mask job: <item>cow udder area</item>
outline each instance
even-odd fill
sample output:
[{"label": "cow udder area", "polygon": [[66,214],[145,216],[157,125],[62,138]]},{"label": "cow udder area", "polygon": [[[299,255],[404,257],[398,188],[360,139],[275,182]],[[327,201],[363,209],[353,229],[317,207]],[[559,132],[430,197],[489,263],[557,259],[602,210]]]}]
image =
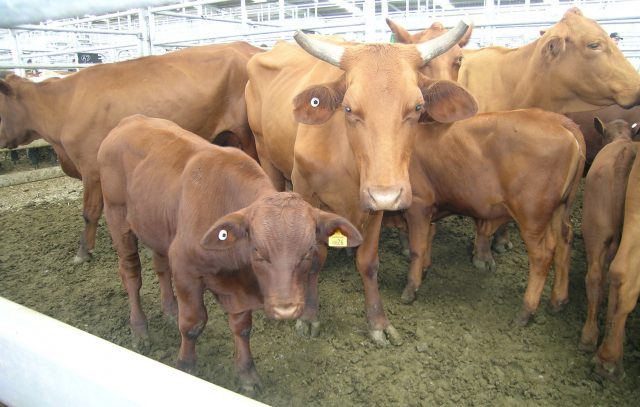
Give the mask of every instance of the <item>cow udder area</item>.
[{"label": "cow udder area", "polygon": [[[352,257],[346,251],[332,250],[320,279],[320,315],[323,325],[319,338],[301,338],[295,333],[295,322],[266,320],[261,312],[256,313],[250,342],[263,389],[256,399],[274,406],[364,406],[503,405],[532,406],[637,405],[640,386],[640,317],[637,308],[628,319],[624,361],[626,377],[618,383],[604,382],[593,377],[591,355],[579,352],[577,346],[586,311],[584,284],[586,261],[580,228],[580,208],[574,211],[575,240],[573,247],[569,305],[557,316],[548,311],[550,280],[544,292],[541,306],[532,324],[520,329],[511,322],[521,304],[526,285],[528,260],[515,226],[511,228],[514,250],[496,256],[496,272],[480,272],[471,266],[469,248],[474,234],[471,220],[456,216],[440,221],[434,243],[433,264],[412,306],[399,302],[410,261],[401,254],[396,230],[384,229],[381,239],[379,283],[387,315],[402,336],[403,345],[378,348],[369,340],[364,313],[363,287]],[[93,261],[80,265],[72,265],[81,229],[81,183],[67,177],[0,189],[0,295],[124,347],[133,349],[128,323],[129,307],[117,270],[117,259],[103,218],[100,222]],[[234,391],[238,388],[233,370],[233,344],[225,316],[207,293],[208,323],[198,342],[196,376]],[[152,345],[145,355],[173,367],[181,340],[177,329],[162,318],[157,280],[151,268],[151,254],[143,248],[143,308],[148,316]]]}]

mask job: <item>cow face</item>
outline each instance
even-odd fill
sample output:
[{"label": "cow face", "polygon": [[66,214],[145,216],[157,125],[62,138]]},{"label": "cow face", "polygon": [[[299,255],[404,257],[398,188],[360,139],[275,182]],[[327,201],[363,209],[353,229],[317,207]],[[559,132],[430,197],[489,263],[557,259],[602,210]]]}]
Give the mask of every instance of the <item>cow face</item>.
[{"label": "cow face", "polygon": [[587,18],[575,7],[566,12],[561,21],[543,33],[537,45],[542,57],[540,66],[551,73],[550,81],[556,89],[578,95],[566,111],[590,110],[600,106],[615,104],[628,108],[640,103],[640,76],[603,29],[593,20]]},{"label": "cow face", "polygon": [[[462,38],[447,51],[426,63],[421,69],[422,73],[429,78],[457,81],[460,68],[463,58],[462,48],[467,44],[471,36],[473,30],[473,26],[469,26]],[[386,21],[391,30],[394,34],[397,42],[407,44],[417,44],[427,42],[446,33],[448,30],[444,28],[442,24],[438,22],[433,23],[429,28],[415,34],[410,34],[407,30],[387,17]]]},{"label": "cow face", "polygon": [[[297,121],[307,124],[322,124],[330,118],[342,121],[360,176],[360,203],[364,210],[396,210],[406,208],[411,204],[411,190],[408,173],[408,169],[417,127],[421,118],[427,115],[436,120],[446,122],[463,119],[472,116],[477,110],[475,99],[466,91],[454,83],[442,80],[437,86],[418,71],[424,64],[445,51],[463,35],[467,27],[463,24],[447,34],[429,43],[416,45],[394,44],[374,44],[342,45],[326,42],[297,33],[296,39],[306,51],[319,58],[340,67],[345,73],[338,81],[310,87],[294,98],[294,114]],[[432,45],[437,51],[423,46]]]},{"label": "cow face", "polygon": [[19,90],[21,83],[27,81],[15,75],[9,74],[5,80],[0,80],[0,148],[14,148],[20,145],[27,144],[40,137],[38,134],[27,126],[29,119],[28,113],[22,101],[22,96]]},{"label": "cow face", "polygon": [[242,246],[249,249],[248,258],[259,284],[264,300],[264,310],[268,317],[278,319],[289,319],[298,317],[302,312],[304,306],[305,294],[309,273],[319,271],[313,267],[319,244],[326,244],[329,237],[339,230],[345,236],[346,247],[355,247],[362,243],[362,237],[352,224],[343,218],[314,208],[304,201],[299,194],[285,192],[271,194],[261,199],[244,209],[225,216],[219,220],[206,232],[201,241],[202,246],[209,250],[219,250]]}]

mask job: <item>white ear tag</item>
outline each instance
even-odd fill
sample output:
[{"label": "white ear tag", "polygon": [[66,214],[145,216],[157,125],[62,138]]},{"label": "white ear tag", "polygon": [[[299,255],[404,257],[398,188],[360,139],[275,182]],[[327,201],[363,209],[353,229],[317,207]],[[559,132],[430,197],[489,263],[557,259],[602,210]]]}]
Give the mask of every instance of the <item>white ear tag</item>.
[{"label": "white ear tag", "polygon": [[218,236],[219,240],[223,241],[227,239],[228,235],[227,231],[223,229],[219,232]]},{"label": "white ear tag", "polygon": [[310,101],[310,105],[314,108],[318,107],[320,105],[320,101],[318,97],[312,97]]},{"label": "white ear tag", "polygon": [[638,123],[633,123],[631,127],[633,129],[637,127],[638,125]]}]

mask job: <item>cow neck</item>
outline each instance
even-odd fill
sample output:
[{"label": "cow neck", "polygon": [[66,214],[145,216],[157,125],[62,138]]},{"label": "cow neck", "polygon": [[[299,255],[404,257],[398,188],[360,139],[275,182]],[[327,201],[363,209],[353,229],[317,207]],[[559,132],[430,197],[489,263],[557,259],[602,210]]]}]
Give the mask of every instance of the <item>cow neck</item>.
[{"label": "cow neck", "polygon": [[28,89],[29,94],[25,101],[30,112],[34,130],[46,140],[53,143],[58,143],[60,139],[62,128],[66,121],[67,113],[72,97],[74,88],[73,83],[75,78],[65,78],[48,83],[46,82],[27,84],[33,88]]},{"label": "cow neck", "polygon": [[[538,50],[539,39],[535,41],[522,47],[516,48],[505,54],[500,74],[504,89],[510,90],[504,95],[510,95],[509,99],[505,99],[505,104],[498,110],[509,110],[525,108],[538,107],[539,101],[540,89],[530,86],[535,76],[545,75],[546,70],[540,57]],[[526,70],[513,69],[513,67],[522,66],[524,63],[526,67]],[[542,79],[539,83],[545,83]],[[530,64],[529,61],[536,61]]]}]

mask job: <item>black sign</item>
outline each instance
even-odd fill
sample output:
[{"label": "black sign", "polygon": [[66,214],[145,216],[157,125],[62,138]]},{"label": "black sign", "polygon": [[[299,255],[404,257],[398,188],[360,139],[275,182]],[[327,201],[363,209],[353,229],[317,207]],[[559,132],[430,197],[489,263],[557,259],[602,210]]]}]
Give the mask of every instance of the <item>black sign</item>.
[{"label": "black sign", "polygon": [[79,52],[77,53],[78,63],[83,64],[103,63],[102,59],[101,55],[100,55],[96,53],[85,53]]}]

